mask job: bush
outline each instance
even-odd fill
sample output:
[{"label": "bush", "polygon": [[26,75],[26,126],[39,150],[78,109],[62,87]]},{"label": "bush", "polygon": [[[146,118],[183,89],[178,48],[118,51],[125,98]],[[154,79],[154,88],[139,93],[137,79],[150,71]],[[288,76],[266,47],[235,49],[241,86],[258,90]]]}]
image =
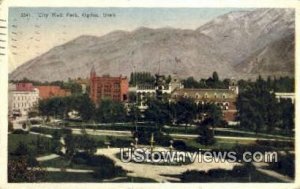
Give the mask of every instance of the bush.
[{"label": "bush", "polygon": [[187,150],[187,146],[185,142],[181,140],[175,140],[173,144],[173,147],[178,150],[185,151]]},{"label": "bush", "polygon": [[12,131],[12,134],[27,134],[30,132],[20,129],[16,129]]},{"label": "bush", "polygon": [[274,170],[282,174],[287,175],[292,178],[296,177],[295,176],[295,156],[292,154],[287,153],[289,154],[285,155],[278,156],[278,161],[276,162],[270,163],[269,167]]},{"label": "bush", "polygon": [[204,124],[202,124],[198,127],[199,135],[200,135],[198,139],[198,142],[203,145],[211,145],[215,143],[214,132],[212,126]]},{"label": "bush", "polygon": [[117,166],[109,164],[107,166],[106,164],[101,167],[97,168],[93,173],[93,175],[95,178],[102,179],[108,179],[116,177],[125,176],[126,176],[126,172],[119,166]]}]

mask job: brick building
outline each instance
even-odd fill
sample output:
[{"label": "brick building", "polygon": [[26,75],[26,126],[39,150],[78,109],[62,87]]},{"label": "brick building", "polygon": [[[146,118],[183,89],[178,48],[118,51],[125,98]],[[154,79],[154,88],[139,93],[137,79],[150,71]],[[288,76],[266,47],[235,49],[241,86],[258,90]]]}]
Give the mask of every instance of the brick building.
[{"label": "brick building", "polygon": [[102,99],[111,99],[115,101],[126,101],[127,99],[129,85],[127,77],[122,77],[121,75],[118,77],[110,77],[109,75],[105,75],[101,77],[97,76],[94,68],[92,68],[90,75],[90,98],[91,98],[93,102],[97,104]]},{"label": "brick building", "polygon": [[43,86],[36,86],[36,87],[39,91],[39,95],[40,99],[47,99],[53,97],[63,97],[71,95],[71,93],[70,91],[65,89],[61,89],[61,87],[59,86],[51,86],[45,85]]}]

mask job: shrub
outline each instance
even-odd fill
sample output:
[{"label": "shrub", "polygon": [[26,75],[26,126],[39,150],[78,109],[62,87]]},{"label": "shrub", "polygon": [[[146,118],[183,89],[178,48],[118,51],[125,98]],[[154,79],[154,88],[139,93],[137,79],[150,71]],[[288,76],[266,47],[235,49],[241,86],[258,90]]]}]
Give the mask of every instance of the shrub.
[{"label": "shrub", "polygon": [[17,129],[13,130],[12,134],[27,134],[30,132],[20,129]]},{"label": "shrub", "polygon": [[294,178],[295,176],[295,156],[293,154],[289,154],[283,155],[278,156],[278,161],[276,162],[270,163],[269,167],[274,170],[282,174],[287,175],[290,177]]}]

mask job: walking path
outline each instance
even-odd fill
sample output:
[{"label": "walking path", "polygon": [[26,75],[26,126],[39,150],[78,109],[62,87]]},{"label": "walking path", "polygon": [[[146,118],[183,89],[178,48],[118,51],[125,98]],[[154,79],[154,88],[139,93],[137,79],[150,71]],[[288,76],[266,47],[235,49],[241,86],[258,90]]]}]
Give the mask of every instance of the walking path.
[{"label": "walking path", "polygon": [[[96,153],[98,155],[104,155],[110,158],[116,162],[116,165],[120,166],[125,170],[129,171],[128,175],[135,177],[141,177],[153,179],[159,182],[181,181],[179,178],[171,177],[173,175],[179,175],[188,170],[201,170],[208,171],[209,169],[213,169],[220,168],[229,170],[233,168],[233,167],[239,163],[218,162],[220,163],[202,163],[197,160],[191,164],[185,165],[178,165],[174,166],[160,165],[147,164],[128,162],[130,163],[123,163],[120,159],[116,157],[116,154],[120,152],[120,148],[111,148],[109,149],[98,149]],[[161,150],[165,150],[167,149],[160,147],[155,148],[156,151]],[[171,176],[164,176],[169,175]]]},{"label": "walking path", "polygon": [[39,133],[30,131],[29,133],[32,134],[41,136],[49,138],[52,138],[52,135]]},{"label": "walking path", "polygon": [[[216,131],[225,131],[234,133],[238,133],[247,134],[256,135],[256,133],[254,132],[248,131],[238,130],[230,128],[215,128]],[[284,139],[290,140],[295,138],[292,137],[284,136],[271,134],[263,133],[259,133],[260,136],[270,137],[274,137]]]},{"label": "walking path", "polygon": [[[220,139],[238,140],[245,140],[249,141],[250,140],[254,141],[259,140],[276,141],[291,141],[291,139],[274,139],[259,137],[242,137],[226,136],[222,136],[219,135],[215,136],[215,138]],[[168,134],[173,137],[186,138],[195,138],[199,137],[199,135],[191,134]]]},{"label": "walking path", "polygon": [[[45,169],[45,171],[50,172],[62,172],[62,170],[65,172],[80,173],[90,173],[94,172],[93,170],[77,169],[71,169],[69,168],[65,169],[50,167],[46,167],[42,169]],[[28,169],[35,170],[40,170],[40,168],[30,168]]]},{"label": "walking path", "polygon": [[56,154],[51,154],[49,155],[38,157],[37,156],[36,160],[42,162],[42,161],[46,161],[54,159],[61,157],[60,156]]}]

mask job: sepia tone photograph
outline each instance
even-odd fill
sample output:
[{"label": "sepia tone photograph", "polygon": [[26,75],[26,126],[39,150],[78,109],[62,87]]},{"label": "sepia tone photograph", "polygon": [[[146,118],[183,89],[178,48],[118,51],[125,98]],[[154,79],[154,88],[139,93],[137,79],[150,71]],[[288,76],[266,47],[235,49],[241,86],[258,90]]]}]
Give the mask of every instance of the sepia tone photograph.
[{"label": "sepia tone photograph", "polygon": [[7,162],[7,183],[294,183],[296,178],[295,121],[295,47],[295,8],[265,8],[193,7],[62,7],[9,7],[7,24],[8,38],[7,55],[8,59]]}]

